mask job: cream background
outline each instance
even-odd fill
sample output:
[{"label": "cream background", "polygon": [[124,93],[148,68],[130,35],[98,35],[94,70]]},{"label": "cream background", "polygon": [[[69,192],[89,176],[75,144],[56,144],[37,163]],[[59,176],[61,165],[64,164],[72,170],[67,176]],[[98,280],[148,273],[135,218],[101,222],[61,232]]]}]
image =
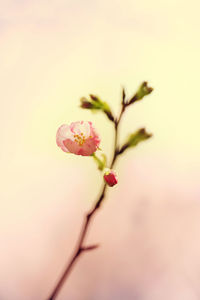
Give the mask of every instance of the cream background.
[{"label": "cream background", "polygon": [[59,150],[55,144],[55,133],[60,124],[82,119],[93,121],[102,138],[102,148],[111,156],[112,125],[100,114],[93,115],[79,108],[79,98],[93,92],[109,102],[117,113],[120,99],[121,87],[125,86],[128,96],[136,90],[141,81],[146,80],[156,89],[150,96],[130,109],[127,113],[121,128],[121,141],[130,132],[143,125],[155,135],[153,139],[126,154],[116,167],[120,181],[119,185],[109,191],[109,196],[92,229],[90,239],[103,245],[98,250],[83,257],[77,265],[59,299],[82,300],[122,299],[155,300],[194,300],[199,298],[200,246],[199,239],[200,213],[199,194],[200,157],[199,126],[199,100],[200,38],[199,1],[159,0],[123,1],[83,1],[79,0],[35,1],[0,1],[0,66],[1,94],[0,125],[1,142],[0,159],[1,167],[0,220],[0,300],[44,300],[72,250],[79,231],[83,214],[90,206],[98,192],[101,177],[91,159],[67,155]]}]

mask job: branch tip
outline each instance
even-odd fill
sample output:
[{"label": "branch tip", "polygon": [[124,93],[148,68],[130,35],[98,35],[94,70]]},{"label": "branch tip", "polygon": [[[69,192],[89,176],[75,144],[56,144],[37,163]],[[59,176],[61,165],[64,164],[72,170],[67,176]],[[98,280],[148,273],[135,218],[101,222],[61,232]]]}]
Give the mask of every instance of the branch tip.
[{"label": "branch tip", "polygon": [[93,250],[99,247],[101,245],[98,244],[94,244],[96,245],[92,245],[86,246],[81,248],[81,251],[88,251]]}]

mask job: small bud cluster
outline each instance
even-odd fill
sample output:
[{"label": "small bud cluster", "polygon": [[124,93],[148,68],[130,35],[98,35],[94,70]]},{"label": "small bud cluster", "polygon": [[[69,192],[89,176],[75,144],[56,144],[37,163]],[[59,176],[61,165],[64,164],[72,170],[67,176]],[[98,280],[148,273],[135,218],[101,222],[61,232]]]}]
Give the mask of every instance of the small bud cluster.
[{"label": "small bud cluster", "polygon": [[94,95],[90,94],[90,99],[88,99],[84,97],[81,98],[81,108],[94,110],[99,110],[105,113],[107,116],[109,120],[114,121],[114,118],[110,108],[108,104],[109,103],[104,102],[98,97]]},{"label": "small bud cluster", "polygon": [[140,86],[138,90],[134,95],[129,101],[127,104],[128,105],[133,104],[134,102],[142,100],[146,95],[150,94],[153,90],[153,88],[148,86],[148,84],[145,80]]},{"label": "small bud cluster", "polygon": [[119,149],[118,154],[121,154],[126,150],[131,147],[134,147],[138,145],[139,143],[148,139],[153,136],[152,135],[152,134],[147,132],[145,128],[142,128],[138,130],[130,135],[124,145]]}]

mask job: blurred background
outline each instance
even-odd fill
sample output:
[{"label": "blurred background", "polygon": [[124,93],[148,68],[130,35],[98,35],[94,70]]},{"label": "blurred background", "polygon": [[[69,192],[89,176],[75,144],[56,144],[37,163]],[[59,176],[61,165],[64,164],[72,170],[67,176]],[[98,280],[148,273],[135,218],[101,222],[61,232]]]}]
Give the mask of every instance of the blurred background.
[{"label": "blurred background", "polygon": [[92,159],[65,154],[56,146],[55,136],[58,126],[78,120],[91,120],[101,136],[101,147],[110,158],[113,145],[113,127],[103,114],[95,114],[79,108],[79,98],[90,93],[97,94],[111,105],[116,114],[119,110],[121,91],[124,85],[128,96],[132,95],[142,81],[147,80],[155,90],[151,95],[129,108],[123,120],[120,136],[121,143],[132,131],[144,126],[154,134],[153,138],[126,153],[116,164],[119,181],[117,186],[109,189],[104,205],[96,216],[89,233],[88,242],[101,244],[101,248],[81,256],[57,300],[195,300],[200,298],[200,243],[199,239],[200,217],[200,162],[199,117],[200,23],[199,14],[200,4],[198,0],[183,1],[179,0],[123,0],[92,0],[6,0],[0,0],[0,71],[1,89],[0,130],[1,136],[0,159],[1,168],[0,217],[0,300],[45,300],[62,271],[72,252],[82,224],[84,214],[96,199],[102,182],[102,177]]}]

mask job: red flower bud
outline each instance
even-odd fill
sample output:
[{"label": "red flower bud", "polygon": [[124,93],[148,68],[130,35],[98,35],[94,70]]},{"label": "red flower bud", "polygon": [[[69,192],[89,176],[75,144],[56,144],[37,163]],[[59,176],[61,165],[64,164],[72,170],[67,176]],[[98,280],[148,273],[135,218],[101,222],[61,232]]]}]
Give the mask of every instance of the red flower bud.
[{"label": "red flower bud", "polygon": [[113,186],[117,184],[118,182],[117,176],[115,172],[112,170],[108,169],[104,174],[104,179],[108,185],[112,187]]}]

